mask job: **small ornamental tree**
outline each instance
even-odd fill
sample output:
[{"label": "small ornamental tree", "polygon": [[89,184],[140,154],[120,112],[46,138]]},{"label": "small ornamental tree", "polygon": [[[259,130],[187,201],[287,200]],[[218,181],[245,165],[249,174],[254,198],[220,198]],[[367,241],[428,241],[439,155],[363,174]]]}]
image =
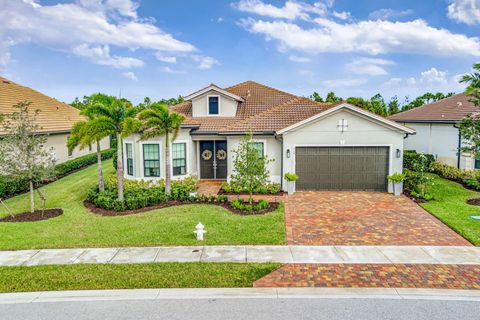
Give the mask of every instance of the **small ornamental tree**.
[{"label": "small ornamental tree", "polygon": [[[39,133],[40,128],[36,123],[36,118],[39,111],[37,110],[32,114],[29,110],[30,102],[24,101],[14,106],[18,111],[8,115],[4,115],[4,119],[2,122],[4,136],[0,138],[0,175],[12,176],[16,179],[28,181],[30,192],[30,212],[35,212],[34,195],[34,189],[35,185],[53,177],[55,160],[52,150],[46,150],[44,146],[47,140],[47,135]],[[45,203],[45,196],[43,193],[42,199]]]},{"label": "small ornamental tree", "polygon": [[480,83],[480,63],[478,63],[473,65],[474,71],[473,73],[464,75],[460,81],[462,83],[469,83],[465,93],[469,96],[470,100],[478,110],[461,120],[459,124],[459,130],[462,137],[466,142],[459,148],[459,152],[464,152],[472,155],[476,159],[480,159]]},{"label": "small ornamental tree", "polygon": [[239,146],[233,151],[234,155],[234,173],[231,177],[231,181],[232,185],[240,187],[243,190],[249,193],[249,203],[253,204],[253,191],[258,188],[265,185],[269,182],[269,172],[267,168],[268,163],[272,162],[262,151],[255,147],[256,146],[251,133],[249,133],[241,139]]}]

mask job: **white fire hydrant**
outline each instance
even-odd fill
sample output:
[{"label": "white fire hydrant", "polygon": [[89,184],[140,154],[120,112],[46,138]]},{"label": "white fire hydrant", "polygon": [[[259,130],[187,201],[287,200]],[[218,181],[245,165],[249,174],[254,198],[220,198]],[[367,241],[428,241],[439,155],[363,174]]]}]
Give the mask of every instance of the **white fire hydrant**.
[{"label": "white fire hydrant", "polygon": [[194,234],[196,234],[196,239],[200,241],[204,240],[204,234],[208,232],[204,230],[204,226],[200,221],[196,226],[196,231],[195,229]]}]

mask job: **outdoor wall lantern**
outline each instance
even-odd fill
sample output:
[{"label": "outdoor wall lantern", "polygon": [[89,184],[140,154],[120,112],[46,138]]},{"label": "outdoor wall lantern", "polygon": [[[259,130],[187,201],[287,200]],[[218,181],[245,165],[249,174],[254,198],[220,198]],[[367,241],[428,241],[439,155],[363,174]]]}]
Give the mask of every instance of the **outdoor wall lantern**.
[{"label": "outdoor wall lantern", "polygon": [[396,149],[396,157],[399,158],[401,157],[401,150],[400,149]]},{"label": "outdoor wall lantern", "polygon": [[204,240],[204,235],[207,231],[204,230],[204,226],[200,221],[196,226],[196,230],[194,232],[195,236],[196,234],[196,239],[200,241]]},{"label": "outdoor wall lantern", "polygon": [[291,154],[290,153],[290,149],[287,149],[286,152],[286,157],[289,158],[290,158]]}]

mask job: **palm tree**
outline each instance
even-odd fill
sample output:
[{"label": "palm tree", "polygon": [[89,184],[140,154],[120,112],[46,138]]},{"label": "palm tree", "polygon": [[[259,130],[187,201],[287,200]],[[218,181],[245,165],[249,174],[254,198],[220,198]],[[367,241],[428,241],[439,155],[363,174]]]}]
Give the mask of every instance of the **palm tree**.
[{"label": "palm tree", "polygon": [[170,112],[167,105],[159,102],[156,102],[149,105],[148,109],[144,110],[139,113],[138,118],[142,122],[141,139],[146,139],[158,136],[165,135],[165,181],[165,189],[166,193],[170,193],[171,189],[171,173],[170,169],[171,165],[170,160],[170,142],[175,140],[180,126],[184,119],[182,115],[174,112]]},{"label": "palm tree", "polygon": [[465,83],[469,84],[467,88],[467,93],[473,93],[473,91],[478,91],[480,88],[480,63],[475,63],[473,66],[474,72],[467,74],[463,75],[460,81],[461,83]]},{"label": "palm tree", "polygon": [[[71,134],[67,142],[68,149],[71,150],[78,146],[82,149],[90,146],[94,143],[96,143],[97,153],[98,183],[99,191],[104,193],[104,183],[102,165],[101,148],[100,141],[108,135],[101,126],[95,126],[99,124],[92,121],[97,116],[86,108],[82,110],[81,114],[87,117],[87,121],[80,121],[75,124],[72,129]],[[105,94],[97,93],[87,97],[89,102],[87,107],[96,103],[106,103],[111,102],[116,98]]]},{"label": "palm tree", "polygon": [[90,122],[90,126],[95,128],[105,136],[115,134],[117,138],[117,178],[118,200],[124,200],[123,148],[122,138],[132,133],[134,127],[135,127],[133,118],[136,112],[136,111],[126,99],[119,99],[112,97],[113,98],[102,102],[96,103],[85,108],[82,112],[89,115],[95,115],[93,119]]}]

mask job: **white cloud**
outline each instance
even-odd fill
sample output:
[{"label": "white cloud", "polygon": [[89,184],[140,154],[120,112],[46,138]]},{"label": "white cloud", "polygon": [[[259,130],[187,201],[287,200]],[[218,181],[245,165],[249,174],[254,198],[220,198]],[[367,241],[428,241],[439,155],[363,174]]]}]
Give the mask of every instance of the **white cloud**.
[{"label": "white cloud", "polygon": [[298,56],[294,55],[290,55],[289,57],[289,61],[290,60],[294,62],[301,63],[307,63],[311,61],[311,59],[306,57]]},{"label": "white cloud", "polygon": [[335,11],[331,14],[335,17],[341,20],[347,20],[351,19],[351,13],[346,11],[340,12]]},{"label": "white cloud", "polygon": [[389,73],[382,67],[394,64],[394,62],[390,60],[383,59],[377,58],[368,58],[362,57],[364,58],[358,58],[354,60],[350,63],[345,66],[347,71],[351,73],[357,74],[368,75],[372,76],[385,75]]},{"label": "white cloud", "polygon": [[78,0],[73,3],[64,3],[53,5],[42,5],[32,0],[24,1],[2,1],[2,8],[0,12],[0,20],[2,24],[0,32],[0,44],[9,43],[8,47],[23,43],[33,43],[59,51],[72,53],[84,57],[97,55],[98,59],[92,61],[96,63],[128,68],[140,65],[139,59],[119,56],[110,57],[105,54],[105,47],[107,52],[118,48],[129,49],[133,52],[138,49],[146,49],[158,53],[167,52],[171,54],[180,53],[190,53],[196,51],[195,47],[189,43],[178,40],[154,25],[153,19],[139,18],[137,13],[138,3],[130,0]]},{"label": "white cloud", "polygon": [[97,64],[105,65],[110,66],[117,68],[125,68],[140,67],[144,65],[143,61],[138,59],[129,57],[113,56],[110,55],[110,50],[108,45],[101,46],[91,47],[86,44],[82,44],[73,48],[72,49],[72,53],[78,56],[83,57]]},{"label": "white cloud", "polygon": [[193,55],[192,57],[194,61],[198,63],[197,69],[209,69],[216,65],[220,63],[215,59],[212,57],[207,56]]},{"label": "white cloud", "polygon": [[422,72],[421,71],[420,82],[425,84],[430,87],[443,86],[444,86],[448,83],[447,78],[447,72],[438,70],[436,68],[432,67],[431,69]]},{"label": "white cloud", "polygon": [[163,62],[168,63],[175,64],[177,62],[177,58],[174,56],[165,56],[161,54],[158,53],[155,55],[158,60]]},{"label": "white cloud", "polygon": [[417,77],[397,78],[392,78],[383,84],[388,87],[398,89],[405,88],[413,92],[420,94],[426,91],[457,92],[462,92],[465,88],[465,84],[461,84],[458,82],[461,77],[461,75],[448,76],[448,71],[443,71],[433,67],[422,72]]},{"label": "white cloud", "polygon": [[327,14],[328,9],[333,3],[333,1],[320,1],[316,2],[312,5],[304,2],[291,0],[286,1],[283,7],[277,7],[271,4],[267,4],[260,0],[241,0],[237,3],[232,4],[238,10],[272,18],[277,18],[290,20],[301,19],[306,20],[310,19],[310,14],[320,15],[322,16]]},{"label": "white cloud", "polygon": [[413,11],[409,9],[400,11],[388,8],[389,9],[381,9],[374,11],[369,14],[369,19],[376,20],[388,20],[391,18],[401,17],[410,15],[414,12]]},{"label": "white cloud", "polygon": [[123,76],[128,79],[135,81],[139,80],[138,79],[135,74],[134,72],[129,71],[127,72],[122,73]]},{"label": "white cloud", "polygon": [[368,81],[367,79],[363,78],[347,78],[345,79],[339,79],[325,80],[321,82],[323,86],[330,88],[339,88],[354,87],[362,85],[367,83]]},{"label": "white cloud", "polygon": [[241,25],[252,33],[264,35],[267,40],[274,40],[278,42],[280,50],[293,49],[309,53],[340,52],[361,52],[374,55],[392,53],[410,53],[443,56],[454,56],[465,55],[480,56],[480,40],[475,37],[470,37],[460,34],[455,34],[445,29],[440,29],[429,26],[426,22],[420,19],[408,22],[372,21],[364,21],[343,24],[324,18],[315,18],[316,25],[312,28],[304,28],[294,23],[277,20],[273,21],[256,20],[252,18],[241,19]]},{"label": "white cloud", "polygon": [[174,74],[181,74],[185,73],[184,71],[176,70],[173,69],[168,66],[163,66],[165,67],[160,68],[160,72]]},{"label": "white cloud", "polygon": [[451,0],[449,5],[447,9],[447,14],[449,18],[453,20],[458,22],[463,23],[470,25],[479,24],[480,22],[480,0]]}]

